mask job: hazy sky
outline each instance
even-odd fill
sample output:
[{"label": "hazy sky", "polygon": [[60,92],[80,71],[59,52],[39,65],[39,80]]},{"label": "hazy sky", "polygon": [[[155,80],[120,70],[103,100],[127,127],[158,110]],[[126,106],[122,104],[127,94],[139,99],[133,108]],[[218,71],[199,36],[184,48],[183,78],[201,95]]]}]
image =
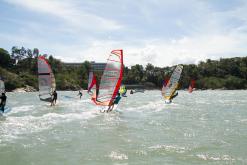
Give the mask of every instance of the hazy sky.
[{"label": "hazy sky", "polygon": [[158,66],[163,66],[172,65],[180,63],[194,63],[208,58],[217,59],[224,57],[247,56],[247,0],[135,0],[0,0],[0,46],[9,51],[12,46],[23,46],[29,48],[39,48],[40,52],[49,54],[68,62],[81,62],[85,60],[105,62],[111,50],[116,49],[124,49],[124,61],[125,65],[133,65],[137,63],[142,64],[151,63]]}]

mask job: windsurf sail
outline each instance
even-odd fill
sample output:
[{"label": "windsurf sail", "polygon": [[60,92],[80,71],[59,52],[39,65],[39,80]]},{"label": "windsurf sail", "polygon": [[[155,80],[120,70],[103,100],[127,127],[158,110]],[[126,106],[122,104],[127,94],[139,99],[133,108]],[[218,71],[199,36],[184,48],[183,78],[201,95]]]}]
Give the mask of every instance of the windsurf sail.
[{"label": "windsurf sail", "polygon": [[165,78],[163,84],[163,86],[166,86],[168,84],[169,80],[168,78]]},{"label": "windsurf sail", "polygon": [[88,92],[91,96],[93,93],[93,92],[97,91],[95,90],[96,88],[96,78],[94,74],[92,73],[94,72],[90,72],[89,74],[88,83]]},{"label": "windsurf sail", "polygon": [[39,89],[39,97],[41,101],[45,101],[50,102],[52,98],[52,94],[56,88],[55,78],[50,66],[48,62],[45,58],[44,56],[39,56],[38,59],[38,71]]},{"label": "windsurf sail", "polygon": [[163,84],[162,91],[162,96],[167,100],[171,100],[172,96],[173,96],[177,89],[179,84],[178,84],[183,68],[183,66],[182,65],[178,65],[173,72],[169,80],[166,85],[165,87]]},{"label": "windsurf sail", "polygon": [[0,77],[0,94],[5,93],[5,86],[4,82]]},{"label": "windsurf sail", "polygon": [[192,93],[195,86],[195,80],[191,80],[188,90],[189,93]]},{"label": "windsurf sail", "polygon": [[94,95],[92,99],[94,101],[96,105],[99,105],[108,106],[112,103],[116,96],[119,90],[121,84],[123,73],[123,50],[113,50],[110,55],[108,59],[102,76],[101,79],[98,91],[95,97]]}]

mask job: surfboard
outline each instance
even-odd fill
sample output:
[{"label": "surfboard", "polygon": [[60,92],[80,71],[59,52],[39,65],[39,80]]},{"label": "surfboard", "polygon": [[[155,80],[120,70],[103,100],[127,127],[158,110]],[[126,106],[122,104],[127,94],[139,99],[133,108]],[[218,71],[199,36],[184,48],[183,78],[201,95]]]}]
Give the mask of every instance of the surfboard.
[{"label": "surfboard", "polygon": [[[103,113],[105,113],[108,109],[109,107],[108,106],[104,106],[103,108],[102,106],[100,111]],[[118,104],[115,104],[112,110],[112,111],[109,112],[116,111],[117,111],[118,107]]]},{"label": "surfboard", "polygon": [[0,109],[0,113],[1,115],[9,113],[11,110],[11,108],[7,106],[6,105],[3,113]]}]

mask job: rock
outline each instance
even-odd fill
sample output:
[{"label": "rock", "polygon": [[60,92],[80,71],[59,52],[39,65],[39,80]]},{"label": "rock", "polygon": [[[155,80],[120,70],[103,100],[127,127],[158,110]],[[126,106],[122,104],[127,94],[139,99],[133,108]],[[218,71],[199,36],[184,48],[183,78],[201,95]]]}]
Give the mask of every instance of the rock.
[{"label": "rock", "polygon": [[26,85],[24,88],[18,88],[12,91],[15,92],[36,92],[37,91],[34,87]]}]

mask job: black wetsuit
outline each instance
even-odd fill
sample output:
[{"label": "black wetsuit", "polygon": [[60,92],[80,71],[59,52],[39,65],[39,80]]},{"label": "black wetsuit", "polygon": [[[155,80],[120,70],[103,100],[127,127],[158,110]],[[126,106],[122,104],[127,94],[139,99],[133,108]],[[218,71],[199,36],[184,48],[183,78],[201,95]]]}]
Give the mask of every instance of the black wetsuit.
[{"label": "black wetsuit", "polygon": [[80,96],[80,100],[82,96],[82,92],[80,90],[78,95]]},{"label": "black wetsuit", "polygon": [[56,101],[54,102],[56,102],[57,98],[57,92],[55,90],[53,93],[53,97],[52,102]]},{"label": "black wetsuit", "polygon": [[3,96],[0,96],[1,101],[0,106],[1,109],[4,113],[4,108],[6,103],[7,97],[6,95],[1,95]]},{"label": "black wetsuit", "polygon": [[174,94],[171,98],[171,100],[175,98],[177,95],[178,97],[178,92],[175,93],[177,94]]},{"label": "black wetsuit", "polygon": [[116,97],[113,103],[114,104],[118,104],[121,98],[120,95]]}]

